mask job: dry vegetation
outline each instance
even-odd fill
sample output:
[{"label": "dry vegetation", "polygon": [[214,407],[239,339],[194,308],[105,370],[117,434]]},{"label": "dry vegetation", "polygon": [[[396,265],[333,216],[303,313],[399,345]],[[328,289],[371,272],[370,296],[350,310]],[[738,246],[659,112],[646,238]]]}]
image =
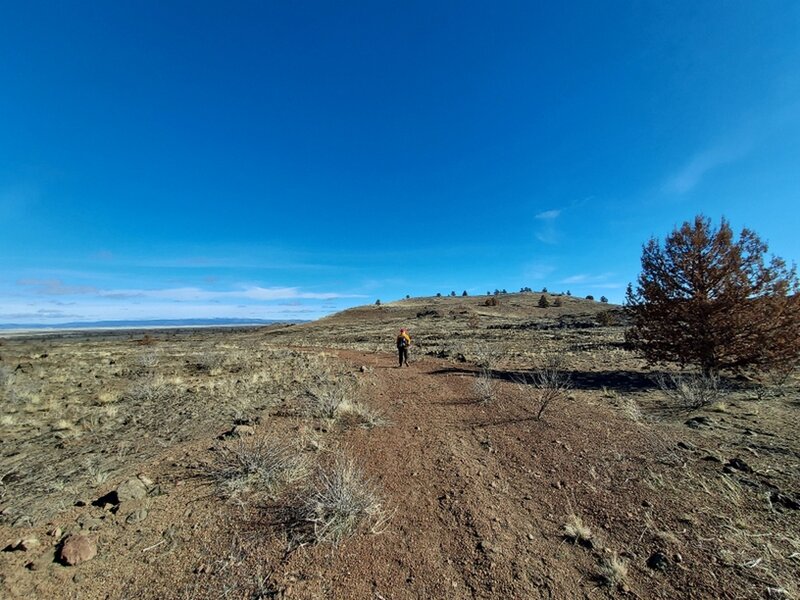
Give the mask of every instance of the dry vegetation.
[{"label": "dry vegetation", "polygon": [[[0,595],[7,597],[282,598],[365,597],[382,598],[640,597],[797,598],[800,573],[800,403],[795,373],[771,383],[708,377],[650,367],[625,348],[621,312],[606,304],[546,293],[548,308],[539,307],[540,292],[483,297],[424,298],[353,309],[312,324],[247,330],[51,335],[3,339],[0,348],[0,528],[7,551],[0,553]],[[98,557],[72,568],[53,561],[66,535],[85,533],[98,543]],[[408,327],[414,341],[411,369],[396,369],[393,341],[399,327]]]}]

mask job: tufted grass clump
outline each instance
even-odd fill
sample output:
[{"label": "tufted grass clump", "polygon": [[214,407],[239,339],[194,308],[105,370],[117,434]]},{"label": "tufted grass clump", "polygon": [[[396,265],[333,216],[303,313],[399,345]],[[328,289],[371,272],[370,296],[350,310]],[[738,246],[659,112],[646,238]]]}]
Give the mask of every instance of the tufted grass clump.
[{"label": "tufted grass clump", "polygon": [[374,485],[353,460],[338,455],[332,465],[318,469],[316,475],[299,490],[286,510],[285,522],[290,534],[291,545],[328,543],[336,546],[351,536],[363,525],[368,527],[372,533],[379,533],[388,519]]},{"label": "tufted grass clump", "polygon": [[268,496],[274,496],[283,489],[303,480],[311,473],[310,464],[306,455],[299,451],[295,444],[282,440],[272,440],[261,437],[250,439],[238,439],[231,443],[220,446],[213,461],[206,469],[206,475],[214,484],[220,496],[230,499],[238,499],[247,494],[262,494]]}]

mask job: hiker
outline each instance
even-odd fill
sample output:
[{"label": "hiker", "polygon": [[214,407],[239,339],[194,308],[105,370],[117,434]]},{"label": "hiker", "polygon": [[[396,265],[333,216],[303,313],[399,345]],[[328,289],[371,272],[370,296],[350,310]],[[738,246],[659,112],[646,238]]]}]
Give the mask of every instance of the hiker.
[{"label": "hiker", "polygon": [[399,367],[402,367],[403,365],[410,366],[408,360],[408,349],[411,344],[411,339],[406,329],[400,329],[400,333],[397,337],[396,343],[399,356]]}]

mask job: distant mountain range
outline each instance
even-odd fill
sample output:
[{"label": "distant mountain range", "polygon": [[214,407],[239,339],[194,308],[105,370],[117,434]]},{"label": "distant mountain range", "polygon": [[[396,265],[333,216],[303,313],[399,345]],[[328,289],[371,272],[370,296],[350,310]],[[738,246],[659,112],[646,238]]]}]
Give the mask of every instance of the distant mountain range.
[{"label": "distant mountain range", "polygon": [[68,329],[104,329],[108,328],[119,329],[158,328],[199,327],[216,327],[258,325],[267,325],[283,323],[294,323],[305,322],[300,320],[276,320],[254,319],[222,318],[214,319],[173,319],[151,320],[134,320],[75,322],[52,324],[18,324],[0,323],[0,330],[28,330],[55,329],[59,330]]}]

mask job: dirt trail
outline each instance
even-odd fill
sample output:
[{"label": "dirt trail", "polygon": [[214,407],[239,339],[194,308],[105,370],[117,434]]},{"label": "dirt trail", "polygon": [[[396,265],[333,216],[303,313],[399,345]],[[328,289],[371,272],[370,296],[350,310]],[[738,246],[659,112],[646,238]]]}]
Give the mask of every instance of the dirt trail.
[{"label": "dirt trail", "polygon": [[[397,509],[389,528],[382,535],[354,540],[341,549],[326,578],[334,585],[322,591],[334,597],[416,598],[560,598],[581,595],[571,583],[580,580],[578,572],[562,573],[556,565],[560,555],[570,552],[558,534],[556,522],[543,523],[540,514],[545,505],[535,503],[530,488],[536,474],[525,466],[526,461],[500,450],[507,445],[496,441],[510,434],[504,427],[491,427],[494,409],[476,404],[471,389],[474,378],[468,374],[450,371],[451,364],[428,359],[416,360],[410,368],[397,369],[392,356],[340,351],[337,356],[353,365],[365,365],[370,375],[369,402],[383,411],[391,424],[368,432],[354,431],[346,435],[346,443],[383,490],[390,508]],[[537,435],[528,421],[512,433],[521,450],[525,445],[524,435]],[[291,559],[289,570],[304,571],[309,554]]]}]

